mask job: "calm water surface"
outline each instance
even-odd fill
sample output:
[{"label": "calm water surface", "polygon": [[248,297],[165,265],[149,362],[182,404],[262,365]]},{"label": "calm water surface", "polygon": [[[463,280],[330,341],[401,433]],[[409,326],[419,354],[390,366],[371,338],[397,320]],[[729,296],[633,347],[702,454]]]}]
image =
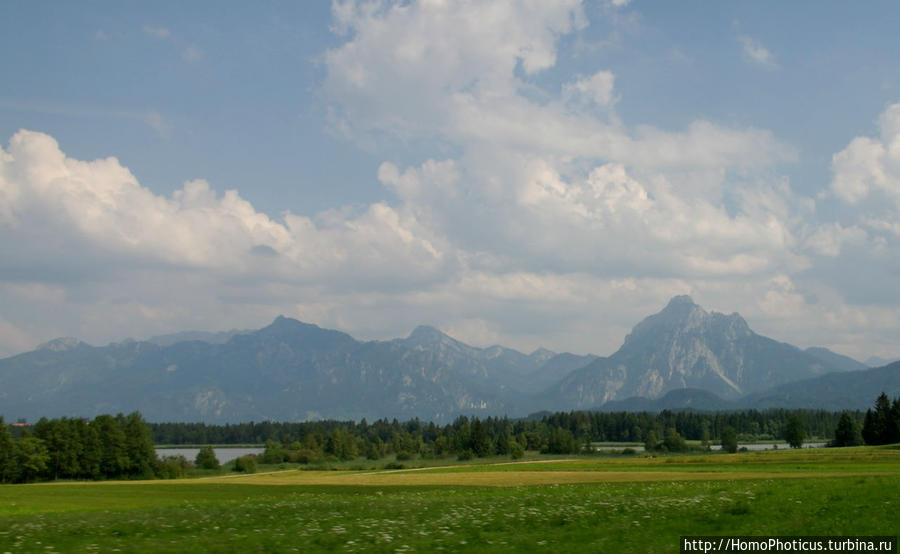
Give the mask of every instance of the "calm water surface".
[{"label": "calm water surface", "polygon": [[[220,464],[223,464],[240,457],[249,454],[262,454],[265,448],[253,447],[239,447],[235,448],[223,447],[218,447],[213,449]],[[156,452],[159,457],[168,456],[183,456],[190,461],[194,461],[201,448],[156,448]]]}]

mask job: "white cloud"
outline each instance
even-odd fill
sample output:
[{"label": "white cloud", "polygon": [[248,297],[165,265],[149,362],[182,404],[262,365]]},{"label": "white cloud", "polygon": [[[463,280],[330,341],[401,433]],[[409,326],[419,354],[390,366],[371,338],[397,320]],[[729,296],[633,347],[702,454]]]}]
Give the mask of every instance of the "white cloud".
[{"label": "white cloud", "polygon": [[846,243],[864,244],[868,238],[866,231],[857,226],[844,227],[839,223],[835,222],[830,224],[824,224],[815,228],[811,234],[805,239],[805,246],[820,255],[832,257],[837,257],[841,252],[843,245]]},{"label": "white cloud", "polygon": [[483,99],[509,97],[519,84],[514,75],[519,68],[524,75],[532,75],[552,66],[556,60],[555,40],[560,35],[586,24],[579,2],[568,0],[561,2],[537,2],[526,6],[503,3],[416,2],[404,5],[345,2],[335,4],[334,11],[337,27],[350,35],[350,40],[325,54],[328,71],[324,89],[342,104],[342,121],[358,132],[376,130],[403,136],[446,130],[453,122],[453,110],[445,116],[441,111],[457,92]]},{"label": "white cloud", "polygon": [[612,104],[615,99],[613,95],[615,75],[609,71],[599,71],[593,75],[588,77],[579,77],[574,81],[563,85],[562,94],[564,100],[569,102],[584,103],[592,103],[601,107],[606,107]]},{"label": "white cloud", "polygon": [[530,86],[529,77],[556,64],[556,39],[587,25],[579,3],[539,3],[527,8],[504,3],[439,3],[417,2],[406,5],[336,4],[335,15],[350,40],[325,54],[327,73],[324,90],[332,100],[332,123],[340,134],[364,144],[374,144],[385,135],[408,141],[422,138],[443,140],[465,149],[526,149],[535,154],[617,161],[629,164],[674,166],[749,166],[793,159],[796,152],[766,131],[751,129],[731,129],[706,121],[695,121],[685,131],[675,132],[644,126],[631,131],[601,114],[594,116],[580,108],[587,104],[609,109],[615,101],[613,73],[606,71],[575,78],[564,84],[558,101],[540,104],[526,98],[520,91]]},{"label": "white cloud", "polygon": [[878,122],[880,136],[875,138],[867,137],[858,137],[852,140],[846,148],[833,156],[832,165],[834,176],[831,185],[831,190],[839,199],[850,204],[856,204],[874,193],[880,193],[900,208],[900,103],[889,106],[881,115]]},{"label": "white cloud", "polygon": [[[415,220],[384,204],[374,204],[361,214],[350,216],[338,213],[320,214],[318,222],[288,213],[283,224],[257,211],[233,189],[219,197],[204,180],[188,182],[170,198],[159,197],[140,185],[135,177],[114,158],[84,162],[67,157],[50,135],[21,130],[11,139],[8,151],[1,151],[0,220],[9,236],[31,239],[30,234],[55,235],[81,242],[89,255],[111,255],[134,264],[152,264],[239,273],[244,272],[272,271],[298,278],[348,271],[353,267],[369,272],[394,271],[406,264],[409,277],[422,276],[442,265],[442,255],[429,240],[418,235]],[[59,241],[28,245],[13,240],[6,242],[7,259],[30,258],[36,252],[55,257]],[[247,254],[262,247],[277,255],[266,261]],[[376,269],[379,264],[388,264],[388,268]]]},{"label": "white cloud", "polygon": [[773,54],[758,40],[746,35],[742,35],[737,38],[742,46],[743,52],[745,59],[755,64],[768,69],[776,69],[778,65]]},{"label": "white cloud", "polygon": [[[855,230],[857,236],[853,256],[863,256],[869,266],[866,271],[867,276],[880,275],[885,283],[896,279],[896,270],[892,268],[890,260],[900,256],[900,207],[900,104],[894,104],[885,109],[878,119],[879,135],[875,137],[857,137],[850,141],[847,147],[833,156],[832,163],[833,178],[828,191],[821,196],[832,195],[843,203],[845,209],[844,218],[849,223],[843,226]],[[872,291],[880,290],[879,286],[868,284]]]}]

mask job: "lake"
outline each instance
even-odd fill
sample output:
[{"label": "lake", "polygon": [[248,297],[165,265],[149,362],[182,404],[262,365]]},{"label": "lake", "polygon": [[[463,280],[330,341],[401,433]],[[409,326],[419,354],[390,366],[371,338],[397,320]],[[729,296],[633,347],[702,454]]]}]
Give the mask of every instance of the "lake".
[{"label": "lake", "polygon": [[[262,454],[265,449],[258,447],[215,447],[214,452],[221,465],[240,457],[249,454]],[[156,448],[156,452],[159,457],[168,456],[183,456],[188,460],[193,462],[201,448],[176,448]]]}]

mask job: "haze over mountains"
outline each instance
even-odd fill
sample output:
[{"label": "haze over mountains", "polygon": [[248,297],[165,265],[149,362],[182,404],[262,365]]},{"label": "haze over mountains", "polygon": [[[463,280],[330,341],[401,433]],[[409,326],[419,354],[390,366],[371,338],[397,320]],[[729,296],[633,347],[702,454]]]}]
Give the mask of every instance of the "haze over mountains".
[{"label": "haze over mountains", "polygon": [[541,410],[605,409],[609,410],[712,409],[751,407],[866,408],[881,391],[900,394],[900,362],[876,370],[823,348],[801,349],[754,333],[739,314],[708,313],[686,296],[678,296],[662,310],[637,324],[617,352],[608,357],[559,354],[541,348],[528,355],[502,346],[479,348],[464,344],[429,326],[417,327],[408,337],[389,341],[359,341],[347,334],[282,317],[260,330],[219,333],[190,332],[94,347],[73,339],[56,339],[28,353],[0,360],[0,411],[7,419],[70,416],[92,417],[98,413],[140,411],[149,421],[181,421],[228,422],[274,420],[389,418],[446,421],[460,414],[522,416]]}]

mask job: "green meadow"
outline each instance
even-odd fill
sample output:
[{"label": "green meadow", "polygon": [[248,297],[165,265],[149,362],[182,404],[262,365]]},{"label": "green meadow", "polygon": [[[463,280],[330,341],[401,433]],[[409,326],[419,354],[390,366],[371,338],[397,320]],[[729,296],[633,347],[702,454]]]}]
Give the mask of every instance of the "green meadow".
[{"label": "green meadow", "polygon": [[900,529],[900,450],[888,447],[851,448],[649,457],[610,456],[568,460],[543,460],[520,463],[472,464],[393,471],[379,470],[304,471],[293,469],[249,475],[169,481],[34,484],[0,486],[0,552],[424,552],[437,551],[504,552],[678,552],[680,535],[898,535]]}]

